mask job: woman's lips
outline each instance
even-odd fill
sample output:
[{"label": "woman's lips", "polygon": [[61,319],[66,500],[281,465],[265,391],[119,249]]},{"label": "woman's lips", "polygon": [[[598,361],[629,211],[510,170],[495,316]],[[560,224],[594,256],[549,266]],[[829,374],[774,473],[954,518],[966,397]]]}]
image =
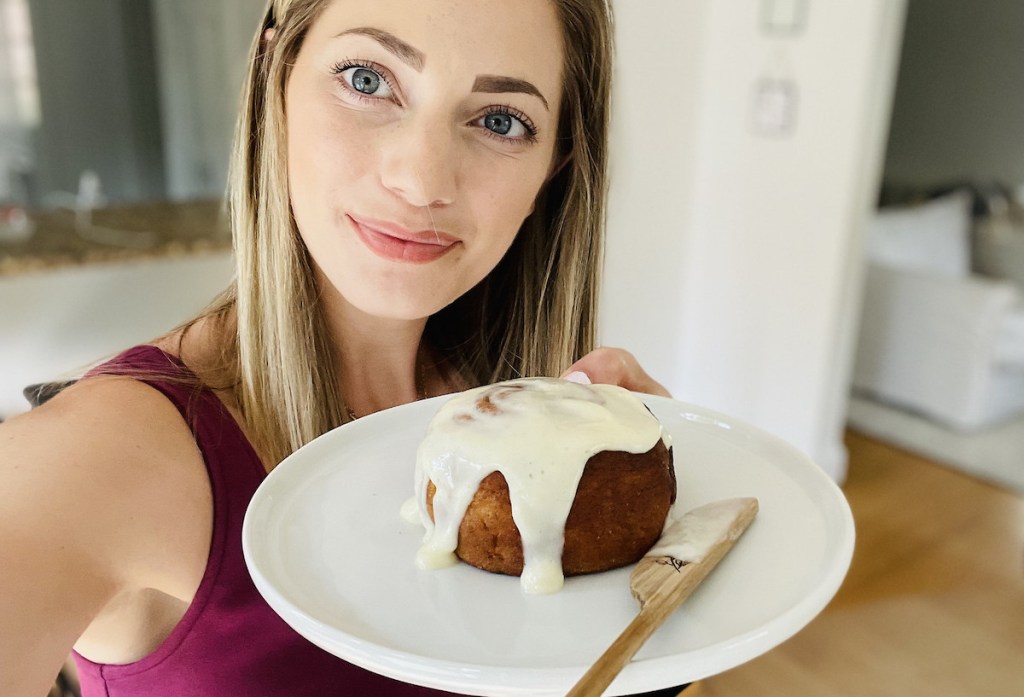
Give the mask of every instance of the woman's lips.
[{"label": "woman's lips", "polygon": [[442,257],[452,250],[461,241],[456,238],[443,232],[430,230],[424,231],[411,231],[393,224],[364,218],[359,218],[348,214],[346,215],[357,235],[370,250],[379,257],[392,261],[419,264],[432,262]]}]

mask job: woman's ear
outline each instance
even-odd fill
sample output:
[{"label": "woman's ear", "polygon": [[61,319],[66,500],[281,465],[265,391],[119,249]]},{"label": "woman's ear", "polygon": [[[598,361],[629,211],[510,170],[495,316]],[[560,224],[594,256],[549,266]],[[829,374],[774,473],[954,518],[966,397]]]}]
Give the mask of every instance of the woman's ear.
[{"label": "woman's ear", "polygon": [[263,41],[264,45],[272,43],[273,39],[276,34],[276,28],[270,27],[264,31],[263,36]]}]

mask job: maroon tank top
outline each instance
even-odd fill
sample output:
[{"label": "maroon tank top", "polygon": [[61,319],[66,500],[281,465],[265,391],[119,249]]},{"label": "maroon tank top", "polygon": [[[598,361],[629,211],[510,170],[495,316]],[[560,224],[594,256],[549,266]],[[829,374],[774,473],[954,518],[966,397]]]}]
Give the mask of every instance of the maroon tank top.
[{"label": "maroon tank top", "polygon": [[267,474],[249,442],[219,399],[208,389],[197,390],[172,378],[160,379],[161,374],[196,379],[178,359],[155,347],[141,346],[128,350],[100,368],[101,372],[127,372],[163,393],[178,409],[190,427],[204,459],[212,491],[213,509],[212,539],[205,573],[187,612],[165,641],[151,655],[127,665],[98,664],[74,653],[84,697],[257,697],[347,695],[366,697],[442,695],[447,693],[401,683],[366,671],[329,654],[302,638],[274,613],[253,585],[243,558],[240,532],[248,503]]}]

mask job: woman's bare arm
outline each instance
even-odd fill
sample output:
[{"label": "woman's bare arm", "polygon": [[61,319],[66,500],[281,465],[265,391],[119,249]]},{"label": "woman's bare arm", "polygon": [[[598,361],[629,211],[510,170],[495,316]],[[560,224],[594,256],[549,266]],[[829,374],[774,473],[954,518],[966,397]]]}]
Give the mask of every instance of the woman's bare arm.
[{"label": "woman's bare arm", "polygon": [[[125,378],[103,379],[75,387],[45,405],[0,426],[0,650],[0,695],[43,697],[73,645],[112,598],[132,588],[189,586],[197,564],[201,575],[209,534],[209,519],[201,514],[209,500],[208,486],[195,445],[173,406],[152,389]],[[195,509],[195,522],[182,521],[182,513]]]}]

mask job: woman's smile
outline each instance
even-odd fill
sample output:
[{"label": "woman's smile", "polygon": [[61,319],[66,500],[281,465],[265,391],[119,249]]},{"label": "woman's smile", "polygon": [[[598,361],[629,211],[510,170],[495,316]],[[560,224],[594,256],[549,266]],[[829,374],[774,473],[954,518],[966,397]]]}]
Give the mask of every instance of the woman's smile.
[{"label": "woman's smile", "polygon": [[428,263],[442,258],[462,242],[458,238],[438,230],[427,230],[413,231],[397,224],[355,216],[349,213],[345,217],[359,238],[371,252],[382,258],[391,261],[418,264]]}]

